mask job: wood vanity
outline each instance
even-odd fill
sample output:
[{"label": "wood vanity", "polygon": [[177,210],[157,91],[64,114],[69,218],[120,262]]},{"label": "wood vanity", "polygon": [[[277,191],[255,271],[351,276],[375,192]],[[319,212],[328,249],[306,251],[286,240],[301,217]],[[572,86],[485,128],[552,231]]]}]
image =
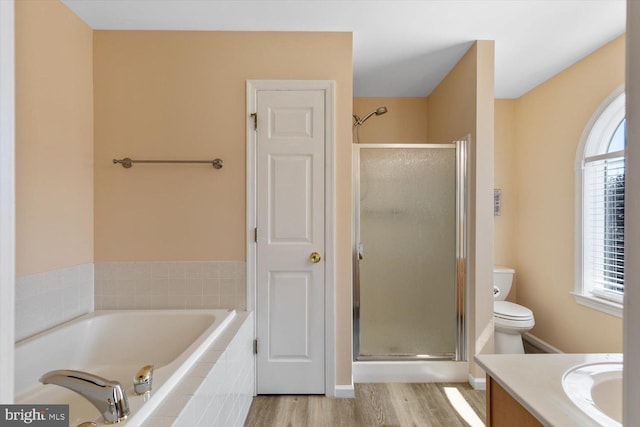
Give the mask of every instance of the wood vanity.
[{"label": "wood vanity", "polygon": [[487,374],[486,405],[487,405],[486,416],[486,421],[487,427],[511,427],[515,426],[524,427],[538,427],[543,425],[492,378]]}]

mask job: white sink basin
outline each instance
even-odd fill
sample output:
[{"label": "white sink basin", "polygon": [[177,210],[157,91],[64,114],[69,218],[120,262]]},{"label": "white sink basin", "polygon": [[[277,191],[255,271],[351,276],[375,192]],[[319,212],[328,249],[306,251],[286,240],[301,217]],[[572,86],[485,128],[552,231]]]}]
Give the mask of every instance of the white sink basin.
[{"label": "white sink basin", "polygon": [[603,362],[578,365],[568,370],[564,375],[562,381],[563,388],[568,397],[585,413],[603,426],[610,427],[622,426],[622,373],[623,366],[621,362]]}]

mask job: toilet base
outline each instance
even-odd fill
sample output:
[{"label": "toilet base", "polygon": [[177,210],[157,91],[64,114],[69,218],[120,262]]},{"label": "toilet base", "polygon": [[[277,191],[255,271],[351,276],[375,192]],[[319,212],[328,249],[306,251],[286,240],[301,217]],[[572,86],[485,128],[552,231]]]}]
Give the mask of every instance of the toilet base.
[{"label": "toilet base", "polygon": [[494,336],[495,350],[495,354],[524,354],[524,348],[523,343],[522,334],[519,333],[515,334],[509,334],[497,331],[496,330]]}]

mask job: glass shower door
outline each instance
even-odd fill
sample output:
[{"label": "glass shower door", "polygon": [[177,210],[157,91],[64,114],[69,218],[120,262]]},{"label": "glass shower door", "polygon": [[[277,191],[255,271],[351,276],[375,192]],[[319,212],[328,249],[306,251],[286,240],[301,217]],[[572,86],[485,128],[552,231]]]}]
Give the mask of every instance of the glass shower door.
[{"label": "glass shower door", "polygon": [[356,322],[356,356],[357,360],[376,359],[430,358],[453,359],[456,353],[457,320],[456,303],[456,150],[453,144],[417,146],[413,149],[406,146],[363,144],[357,148],[359,175],[356,185],[356,211],[360,211],[356,223],[357,240],[360,244],[358,249],[356,307],[358,312]]}]

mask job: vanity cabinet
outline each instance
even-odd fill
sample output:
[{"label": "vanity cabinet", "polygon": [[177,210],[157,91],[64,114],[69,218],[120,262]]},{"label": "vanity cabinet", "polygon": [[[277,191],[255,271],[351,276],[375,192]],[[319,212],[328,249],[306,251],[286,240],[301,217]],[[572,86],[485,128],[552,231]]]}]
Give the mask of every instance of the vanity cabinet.
[{"label": "vanity cabinet", "polygon": [[541,427],[543,425],[490,376],[487,375],[486,403],[487,407],[486,414],[487,420],[487,427]]}]

